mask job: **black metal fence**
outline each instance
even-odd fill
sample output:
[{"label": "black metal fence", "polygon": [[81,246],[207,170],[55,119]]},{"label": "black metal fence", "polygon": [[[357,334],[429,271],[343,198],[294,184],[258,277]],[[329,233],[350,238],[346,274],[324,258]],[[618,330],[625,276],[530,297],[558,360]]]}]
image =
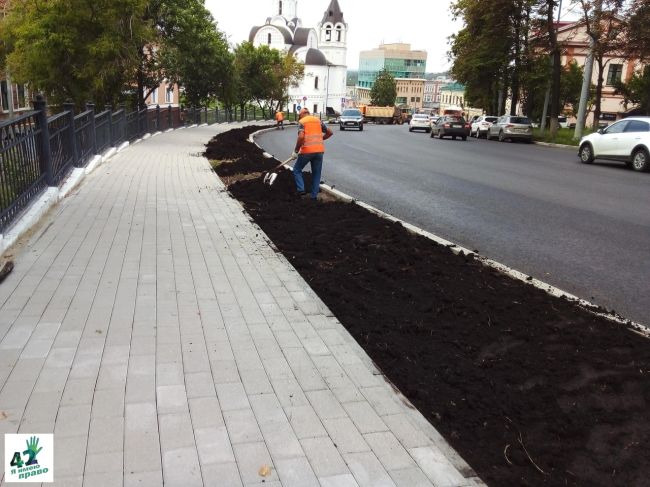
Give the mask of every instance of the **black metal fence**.
[{"label": "black metal fence", "polygon": [[40,95],[33,103],[34,110],[13,119],[0,121],[0,234],[4,232],[28,205],[48,186],[58,186],[74,167],[84,168],[95,154],[101,154],[111,147],[118,147],[125,142],[131,142],[147,134],[177,128],[184,125],[221,123],[269,118],[261,110],[253,108],[228,111],[222,109],[192,108],[185,110],[170,106],[145,109],[130,112],[122,105],[115,111],[109,106],[98,113],[93,103],[87,104],[83,112],[76,115],[72,104],[66,103],[60,113],[47,117],[47,105]]}]

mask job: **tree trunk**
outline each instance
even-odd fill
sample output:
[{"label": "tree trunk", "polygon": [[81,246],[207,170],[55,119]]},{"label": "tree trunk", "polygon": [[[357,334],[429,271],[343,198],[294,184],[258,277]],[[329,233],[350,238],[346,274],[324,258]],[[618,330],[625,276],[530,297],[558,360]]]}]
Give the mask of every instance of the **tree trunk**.
[{"label": "tree trunk", "polygon": [[552,71],[551,90],[550,113],[550,131],[552,140],[555,140],[559,126],[558,119],[560,108],[560,91],[561,69],[561,54],[557,39],[557,33],[554,18],[554,12],[555,0],[548,0],[547,25],[549,36],[549,45],[552,57]]},{"label": "tree trunk", "polygon": [[522,7],[521,2],[517,2],[516,9],[517,9],[515,21],[514,39],[515,43],[514,70],[513,70],[511,80],[511,102],[510,115],[517,115],[517,106],[519,102],[519,96],[520,84],[519,80],[520,76],[521,56],[521,45],[520,41],[522,18]]}]

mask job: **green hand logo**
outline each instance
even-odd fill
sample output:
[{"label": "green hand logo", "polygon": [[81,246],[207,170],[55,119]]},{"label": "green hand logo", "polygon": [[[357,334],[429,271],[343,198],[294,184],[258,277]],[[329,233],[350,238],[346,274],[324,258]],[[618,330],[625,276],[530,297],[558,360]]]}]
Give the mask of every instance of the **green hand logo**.
[{"label": "green hand logo", "polygon": [[26,439],[27,450],[23,451],[23,455],[28,455],[29,459],[26,464],[27,466],[35,464],[39,464],[36,458],[38,454],[44,448],[42,447],[38,448],[39,438],[34,436],[27,440]]}]

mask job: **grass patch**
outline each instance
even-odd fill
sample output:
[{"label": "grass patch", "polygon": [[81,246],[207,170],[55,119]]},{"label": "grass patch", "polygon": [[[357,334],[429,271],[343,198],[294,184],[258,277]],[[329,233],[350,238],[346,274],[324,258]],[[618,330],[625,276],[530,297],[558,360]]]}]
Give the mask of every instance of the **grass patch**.
[{"label": "grass patch", "polygon": [[[535,141],[553,143],[561,144],[565,145],[578,146],[579,140],[574,138],[575,129],[564,128],[560,128],[557,133],[555,140],[551,138],[550,130],[546,129],[542,134],[541,129],[537,128],[533,130],[533,140]],[[583,132],[583,136],[593,133],[593,130],[586,128]]]}]

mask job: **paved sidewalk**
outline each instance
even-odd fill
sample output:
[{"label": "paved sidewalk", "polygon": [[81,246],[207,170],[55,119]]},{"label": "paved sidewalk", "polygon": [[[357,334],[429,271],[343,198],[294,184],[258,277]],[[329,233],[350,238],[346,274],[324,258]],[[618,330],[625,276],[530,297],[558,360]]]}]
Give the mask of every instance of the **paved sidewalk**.
[{"label": "paved sidewalk", "polygon": [[[131,146],[100,167],[51,212],[29,241],[14,254],[16,269],[0,287],[0,433],[55,433],[55,486],[323,486],[428,486],[447,487],[483,485],[433,428],[383,378],[359,346],[301,278],[232,199],[200,153],[211,136],[234,125],[216,125],[165,133]],[[268,465],[266,478],[259,474]]]}]

